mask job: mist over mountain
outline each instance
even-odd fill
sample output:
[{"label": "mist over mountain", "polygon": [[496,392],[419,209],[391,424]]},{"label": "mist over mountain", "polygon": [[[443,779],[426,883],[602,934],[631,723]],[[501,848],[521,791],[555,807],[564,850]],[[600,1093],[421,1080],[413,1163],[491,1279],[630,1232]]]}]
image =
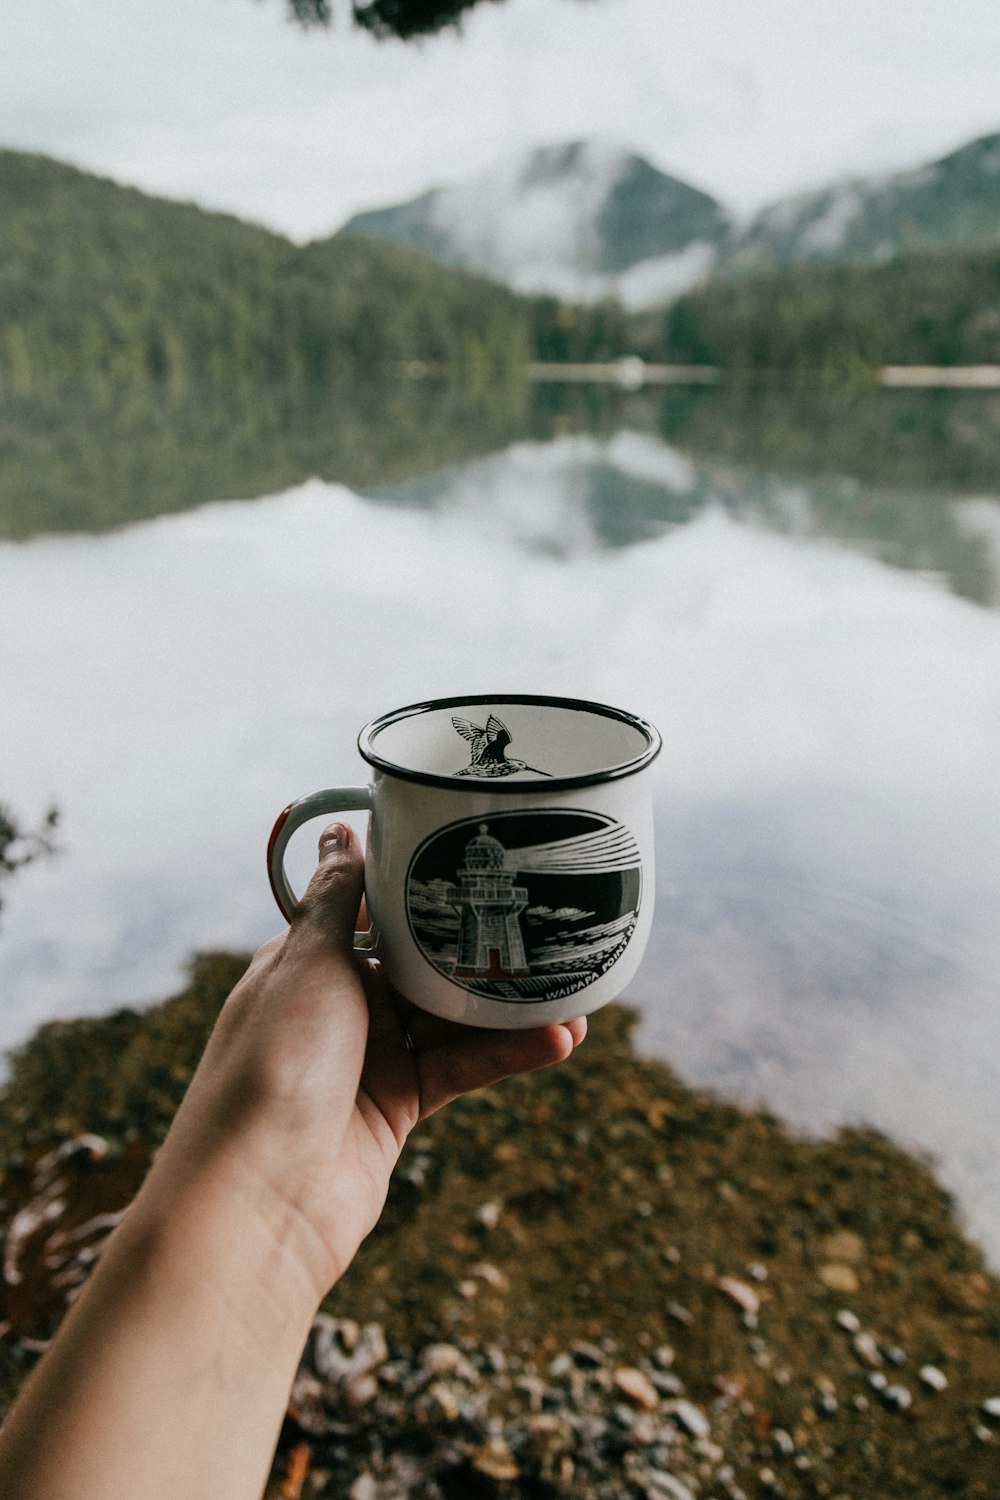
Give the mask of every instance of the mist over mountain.
[{"label": "mist over mountain", "polygon": [[813,192],[786,197],[762,210],[732,245],[725,269],[745,271],[826,262],[885,263],[912,249],[985,245],[1000,241],[1000,132],[979,138],[930,164],[894,174],[850,179]]},{"label": "mist over mountain", "polygon": [[433,189],[408,202],[354,216],[337,238],[366,236],[417,249],[449,265],[489,273],[524,293],[549,292],[569,301],[591,301],[615,295],[630,309],[660,304],[706,277],[731,234],[728,214],[712,196],[661,171],[636,153],[603,142],[575,142],[536,148],[458,185]]},{"label": "mist over mountain", "polygon": [[367,236],[416,249],[446,264],[485,272],[525,292],[547,292],[578,303],[615,295],[630,310],[658,306],[711,279],[811,264],[840,263],[881,265],[917,248],[985,246],[1000,239],[1000,135],[984,136],[932,163],[898,173],[852,179],[776,200],[740,229],[722,203],[623,148],[593,141],[543,146],[500,165],[463,184],[433,189],[410,201],[354,216],[337,237]]}]

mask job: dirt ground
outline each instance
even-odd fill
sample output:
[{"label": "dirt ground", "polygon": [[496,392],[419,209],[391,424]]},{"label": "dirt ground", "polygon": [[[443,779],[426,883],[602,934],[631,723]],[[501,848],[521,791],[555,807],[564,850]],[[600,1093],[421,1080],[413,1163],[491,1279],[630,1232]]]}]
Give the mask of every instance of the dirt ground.
[{"label": "dirt ground", "polygon": [[[592,1018],[590,1036],[568,1064],[467,1098],[421,1126],[407,1145],[383,1219],[324,1306],[302,1360],[269,1492],[272,1497],[348,1496],[353,1500],[563,1496],[686,1500],[767,1496],[930,1500],[941,1495],[1000,1500],[1000,1422],[991,1412],[1000,1392],[1000,1285],[963,1234],[930,1170],[874,1132],[851,1130],[823,1142],[797,1138],[769,1114],[741,1110],[685,1086],[666,1066],[635,1054],[629,1011],[612,1006]],[[0,1292],[0,1392],[7,1404],[89,1272],[118,1214],[133,1194],[183,1092],[212,1019],[245,960],[220,953],[196,959],[186,991],[151,1011],[47,1026],[20,1052],[0,1104],[5,1275]]]}]

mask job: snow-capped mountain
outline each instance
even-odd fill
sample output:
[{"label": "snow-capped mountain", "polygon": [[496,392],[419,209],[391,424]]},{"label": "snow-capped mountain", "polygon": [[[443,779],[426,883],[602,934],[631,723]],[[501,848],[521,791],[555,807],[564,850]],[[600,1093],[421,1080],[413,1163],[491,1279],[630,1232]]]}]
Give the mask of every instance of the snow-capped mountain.
[{"label": "snow-capped mountain", "polygon": [[647,160],[621,148],[591,141],[541,147],[459,185],[434,189],[407,203],[357,215],[339,232],[344,235],[366,235],[418,249],[448,264],[486,272],[525,292],[552,292],[568,300],[589,301],[614,294],[632,308],[661,304],[708,275],[729,235],[729,218],[714,198],[653,167]]},{"label": "snow-capped mountain", "polygon": [[705,279],[812,262],[858,261],[879,264],[917,246],[967,246],[1000,240],[1000,132],[980,138],[926,166],[877,177],[860,177],[780,200],[764,208],[739,232],[724,207],[711,196],[665,173],[629,150],[592,141],[541,147],[458,185],[434,189],[408,202],[354,216],[339,234],[364,235],[415,248],[449,265],[484,271],[523,292],[551,292],[568,301],[591,301],[615,295],[631,310],[662,305]]},{"label": "snow-capped mountain", "polygon": [[899,173],[844,181],[820,190],[783,199],[762,210],[732,245],[724,270],[753,270],[769,266],[785,267],[804,262],[858,261],[880,263],[918,246],[970,245],[1000,240],[1000,137],[999,133],[982,137],[928,165]]}]

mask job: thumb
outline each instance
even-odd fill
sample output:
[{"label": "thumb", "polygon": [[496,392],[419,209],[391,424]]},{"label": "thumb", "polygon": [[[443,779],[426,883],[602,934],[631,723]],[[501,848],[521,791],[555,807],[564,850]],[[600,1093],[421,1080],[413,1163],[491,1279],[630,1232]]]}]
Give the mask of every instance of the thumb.
[{"label": "thumb", "polygon": [[319,839],[319,864],[309,883],[292,922],[291,937],[295,943],[307,937],[318,938],[328,947],[341,952],[350,952],[363,888],[364,857],[360,842],[349,825],[337,822],[325,828]]}]

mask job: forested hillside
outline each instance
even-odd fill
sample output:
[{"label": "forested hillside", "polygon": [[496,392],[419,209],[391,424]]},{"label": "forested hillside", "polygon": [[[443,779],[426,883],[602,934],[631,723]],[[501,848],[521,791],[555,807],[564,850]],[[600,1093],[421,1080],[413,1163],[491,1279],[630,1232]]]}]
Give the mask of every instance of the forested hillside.
[{"label": "forested hillside", "polygon": [[553,296],[524,297],[481,275],[442,266],[415,251],[363,238],[339,237],[300,247],[265,229],[190,205],[156,199],[43,157],[0,150],[0,388],[28,394],[64,379],[162,381],[177,395],[210,383],[230,390],[332,385],[382,379],[415,360],[459,375],[466,391],[495,391],[498,383],[523,377],[528,361],[607,361],[632,353],[653,361],[715,365],[734,370],[870,372],[885,364],[967,364],[1000,362],[1000,248],[922,250],[882,266],[850,264],[799,266],[732,281],[718,278],[660,310],[630,315],[616,301],[569,307]]},{"label": "forested hillside", "polygon": [[326,241],[301,249],[264,229],[189,205],[159,200],[40,156],[0,151],[0,381],[17,389],[63,375],[165,379],[177,389],[205,380],[235,384],[326,383],[349,367],[372,369],[416,359],[481,371],[523,367],[529,348],[528,309],[513,293],[481,277],[443,269],[418,255],[369,241]]},{"label": "forested hillside", "polygon": [[659,330],[647,322],[643,339],[647,349],[679,362],[713,364],[733,369],[863,371],[889,364],[950,365],[1000,363],[1000,249],[921,251],[881,267],[855,265],[802,266],[737,282],[717,281],[676,301],[664,311]]}]

